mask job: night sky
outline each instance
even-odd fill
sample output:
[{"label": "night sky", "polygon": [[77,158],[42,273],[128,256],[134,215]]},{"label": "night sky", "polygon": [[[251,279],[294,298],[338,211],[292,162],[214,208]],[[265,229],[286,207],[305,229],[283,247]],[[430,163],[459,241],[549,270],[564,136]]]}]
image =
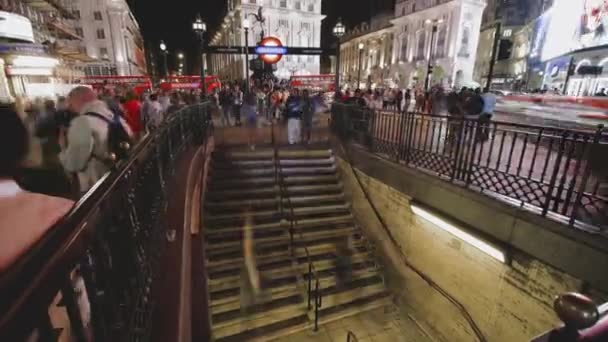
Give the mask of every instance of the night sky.
[{"label": "night sky", "polygon": [[[207,25],[208,31],[212,33],[219,27],[226,11],[226,0],[129,0],[142,31],[147,49],[156,53],[161,39],[165,41],[170,52],[169,59],[169,68],[173,70],[175,61],[175,51],[183,51],[186,55],[186,66],[191,71],[198,69],[198,63],[194,60],[197,46],[196,38],[190,27],[197,13],[200,13]],[[369,20],[371,13],[377,13],[383,8],[390,10],[394,0],[323,0],[322,13],[328,16],[323,22],[322,46],[327,47],[335,43],[331,30],[335,24],[338,17],[342,17],[344,23],[348,29],[363,21]]]}]

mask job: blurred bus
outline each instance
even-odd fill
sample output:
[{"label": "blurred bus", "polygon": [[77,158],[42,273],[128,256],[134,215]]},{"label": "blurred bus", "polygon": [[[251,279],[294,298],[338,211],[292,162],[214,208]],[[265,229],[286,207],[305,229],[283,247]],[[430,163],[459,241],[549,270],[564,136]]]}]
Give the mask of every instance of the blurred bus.
[{"label": "blurred bus", "polygon": [[137,95],[141,95],[143,92],[152,90],[152,83],[150,77],[143,75],[138,76],[87,76],[81,79],[79,83],[86,85],[90,85],[94,90],[101,91],[109,89],[116,90],[133,90]]},{"label": "blurred bus", "polygon": [[[200,76],[171,76],[166,80],[160,83],[160,88],[165,91],[178,90],[182,90],[201,89]],[[210,75],[205,77],[205,82],[207,93],[211,93],[216,87],[219,91],[221,88],[221,83],[218,77]]]}]

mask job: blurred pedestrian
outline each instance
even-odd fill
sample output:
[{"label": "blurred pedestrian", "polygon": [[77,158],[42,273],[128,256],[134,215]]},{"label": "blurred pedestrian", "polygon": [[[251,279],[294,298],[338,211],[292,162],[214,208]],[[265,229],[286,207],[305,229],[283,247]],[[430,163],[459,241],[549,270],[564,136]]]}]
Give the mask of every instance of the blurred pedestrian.
[{"label": "blurred pedestrian", "polygon": [[300,141],[301,133],[301,124],[302,106],[301,99],[299,95],[299,90],[297,89],[293,89],[292,93],[287,100],[286,105],[286,115],[288,126],[288,140],[289,144],[295,144]]},{"label": "blurred pedestrian", "polygon": [[22,189],[14,179],[28,151],[29,134],[22,120],[14,110],[3,104],[0,108],[0,273],[4,272],[21,257],[55,225],[72,208],[73,204],[71,200],[28,192]]},{"label": "blurred pedestrian", "polygon": [[126,101],[124,104],[125,118],[131,129],[133,133],[136,140],[138,140],[142,133],[144,127],[141,112],[141,104],[137,96],[133,91],[129,91],[126,96]]},{"label": "blurred pedestrian", "polygon": [[147,127],[149,131],[153,131],[160,127],[164,118],[162,107],[158,99],[158,94],[151,94],[148,106],[147,113],[148,117],[147,122]]},{"label": "blurred pedestrian", "polygon": [[305,144],[309,144],[311,140],[312,134],[313,123],[313,119],[315,111],[315,106],[313,100],[310,96],[309,90],[305,89],[303,92],[302,101],[302,140]]},{"label": "blurred pedestrian", "polygon": [[220,106],[221,106],[223,114],[222,119],[222,123],[224,127],[228,127],[232,125],[231,122],[230,117],[232,113],[232,107],[234,102],[233,95],[229,85],[225,85],[223,90],[220,92],[219,97]]},{"label": "blurred pedestrian", "polygon": [[240,116],[245,119],[247,131],[248,131],[248,143],[251,150],[255,150],[256,134],[257,130],[257,126],[256,97],[254,93],[248,93],[245,97],[244,103],[240,109]]},{"label": "blurred pedestrian", "polygon": [[412,98],[411,90],[409,88],[405,90],[404,98],[405,102],[404,106],[403,111],[407,113],[410,109],[411,102]]},{"label": "blurred pedestrian", "polygon": [[78,175],[80,194],[85,193],[109,170],[113,162],[111,154],[116,152],[110,150],[110,127],[112,123],[117,123],[128,136],[132,137],[133,133],[126,121],[111,111],[105,102],[97,100],[94,92],[88,87],[80,86],[75,88],[70,92],[69,99],[70,106],[78,115],[71,121],[67,136],[67,141],[60,139],[62,150],[60,158],[65,169]]},{"label": "blurred pedestrian", "polygon": [[240,88],[238,84],[235,84],[233,92],[233,111],[235,119],[235,125],[240,126],[241,124],[240,110],[243,103],[243,97],[244,95]]}]

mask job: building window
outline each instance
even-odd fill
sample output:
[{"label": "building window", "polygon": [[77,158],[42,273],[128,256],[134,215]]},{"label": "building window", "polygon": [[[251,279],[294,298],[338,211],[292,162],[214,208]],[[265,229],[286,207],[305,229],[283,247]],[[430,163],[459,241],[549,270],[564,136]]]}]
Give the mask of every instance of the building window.
[{"label": "building window", "polygon": [[304,31],[310,31],[310,23],[304,22],[302,22],[301,25],[301,30]]},{"label": "building window", "polygon": [[249,0],[249,3],[252,4],[256,4],[256,0]]},{"label": "building window", "polygon": [[412,13],[416,11],[416,4],[415,1],[412,5]]},{"label": "building window", "polygon": [[308,6],[308,11],[310,12],[314,12],[314,4],[312,3],[311,2]]},{"label": "building window", "polygon": [[401,39],[401,46],[399,60],[404,62],[407,61],[407,47],[408,49],[407,43],[408,41],[407,32],[406,32],[402,34]]},{"label": "building window", "polygon": [[426,35],[426,31],[422,30],[424,31],[421,31],[418,37],[418,45],[417,49],[416,58],[418,60],[424,60],[425,58],[425,51]]},{"label": "building window", "polygon": [[108,52],[107,48],[103,47],[100,47],[99,53],[101,58],[108,58]]},{"label": "building window", "polygon": [[300,1],[296,1],[295,4],[295,9],[297,10],[301,10],[301,3]]},{"label": "building window", "polygon": [[102,13],[99,11],[95,11],[94,14],[94,19],[97,21],[101,21],[102,19]]},{"label": "building window", "polygon": [[402,7],[402,10],[401,13],[402,11],[401,15],[404,16],[405,16],[406,12],[406,7],[404,7],[406,6]]},{"label": "building window", "polygon": [[78,10],[73,10],[72,13],[73,17],[77,20],[79,20],[81,18],[80,11]]},{"label": "building window", "polygon": [[279,7],[283,8],[287,8],[287,0],[280,0]]},{"label": "building window", "polygon": [[286,19],[279,19],[279,27],[284,28],[288,28],[289,26],[289,21]]},{"label": "building window", "polygon": [[83,29],[80,27],[76,27],[75,30],[76,35],[80,36],[81,37],[85,36],[83,34]]},{"label": "building window", "polygon": [[96,33],[97,37],[97,39],[105,39],[105,33],[104,29],[97,29]]}]

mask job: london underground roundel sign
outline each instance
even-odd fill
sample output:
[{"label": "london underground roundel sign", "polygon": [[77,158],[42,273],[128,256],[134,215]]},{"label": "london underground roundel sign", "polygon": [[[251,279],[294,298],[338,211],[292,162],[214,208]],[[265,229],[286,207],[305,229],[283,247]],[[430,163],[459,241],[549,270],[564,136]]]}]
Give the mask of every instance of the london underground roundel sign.
[{"label": "london underground roundel sign", "polygon": [[264,38],[256,48],[256,52],[265,63],[270,64],[274,64],[280,61],[282,57],[282,55],[286,54],[287,50],[285,47],[283,47],[281,42],[278,38],[273,36],[269,36]]}]

